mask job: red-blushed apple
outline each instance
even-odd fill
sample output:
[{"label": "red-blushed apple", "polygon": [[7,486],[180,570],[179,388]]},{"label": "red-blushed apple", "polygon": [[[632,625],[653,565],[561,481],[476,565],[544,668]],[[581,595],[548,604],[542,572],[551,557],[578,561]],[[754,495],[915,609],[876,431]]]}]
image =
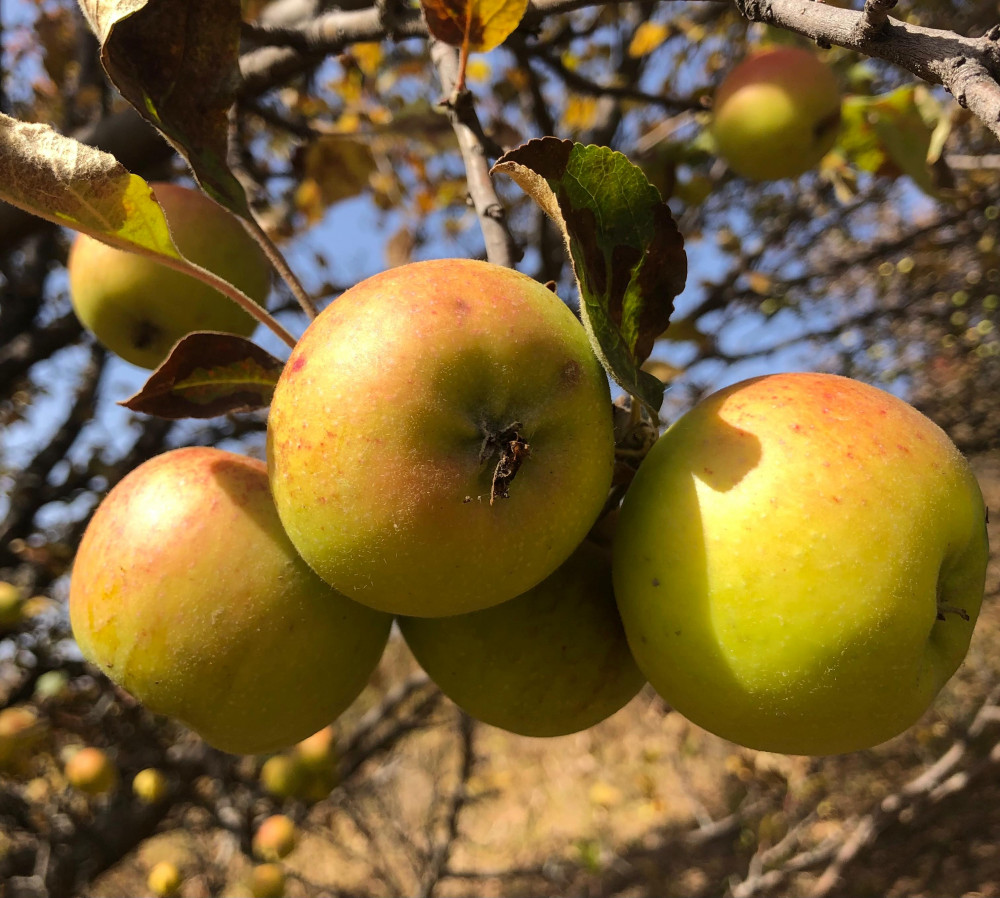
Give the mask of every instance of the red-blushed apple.
[{"label": "red-blushed apple", "polygon": [[97,747],[89,746],[75,751],[65,763],[64,771],[67,781],[75,788],[89,795],[95,796],[110,792],[118,784],[118,771],[116,765],[105,751]]},{"label": "red-blushed apple", "polygon": [[614,449],[609,384],[578,319],[550,290],[520,272],[483,262],[447,259],[404,265],[367,279],[340,296],[310,325],[292,353],[275,390],[268,425],[268,464],[276,505],[291,542],[318,574],[346,595],[373,608],[414,616],[436,617],[483,609],[525,592],[557,568],[583,539],[605,502],[611,479]]},{"label": "red-blushed apple", "polygon": [[541,583],[520,596],[484,610],[446,618],[397,618],[401,631],[416,660],[445,694],[474,718],[523,736],[559,736],[589,728],[616,712],[636,695],[646,681],[631,655],[615,603],[612,585],[610,548],[585,540],[569,559]]},{"label": "red-blushed apple", "polygon": [[70,589],[70,616],[74,634],[84,656],[154,711],[180,719],[216,747],[235,753],[263,753],[292,745],[340,714],[364,688],[386,645],[392,618],[344,598],[313,574],[295,552],[282,529],[270,493],[264,463],[218,449],[195,447],[165,452],[133,470],[105,497],[86,529],[75,560]]},{"label": "red-blushed apple", "polygon": [[[180,338],[194,331],[221,331],[250,337],[258,322],[228,298],[202,282],[141,255],[114,248],[84,234],[77,235],[67,262],[72,305],[80,321],[107,348],[135,365],[151,369],[157,367]],[[165,214],[176,246],[185,257],[241,289],[248,296],[263,306],[270,288],[271,266],[261,249],[233,215],[198,190],[167,183],[153,183],[154,193]]]},{"label": "red-blushed apple", "polygon": [[988,551],[983,498],[969,465],[944,432],[908,404],[886,392],[847,378],[822,374],[781,374],[748,380],[712,394],[673,424],[644,459],[622,505],[615,545],[613,585],[634,658],[655,689],[679,712],[711,732],[752,748],[795,754],[822,755],[867,748],[894,737],[914,723],[963,661],[982,599]]},{"label": "red-blushed apple", "polygon": [[731,71],[717,90],[714,101],[712,127],[719,153],[736,173],[758,181],[795,177],[814,167],[833,146],[840,127],[840,90],[833,71],[809,51],[790,47],[775,47],[753,53]]},{"label": "red-blushed apple", "polygon": [[268,817],[263,820],[254,835],[252,842],[252,849],[255,856],[265,861],[277,861],[287,856],[295,847],[298,837],[298,831],[296,825],[288,816],[281,814],[276,814]]}]

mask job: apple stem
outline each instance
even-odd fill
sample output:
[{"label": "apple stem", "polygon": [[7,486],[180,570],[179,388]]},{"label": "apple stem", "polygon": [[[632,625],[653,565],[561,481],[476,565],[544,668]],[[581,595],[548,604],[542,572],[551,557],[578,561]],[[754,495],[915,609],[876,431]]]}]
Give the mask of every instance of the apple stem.
[{"label": "apple stem", "polygon": [[259,224],[253,217],[241,219],[246,229],[259,245],[310,320],[317,318],[318,311],[313,301],[286,261],[282,253]]}]

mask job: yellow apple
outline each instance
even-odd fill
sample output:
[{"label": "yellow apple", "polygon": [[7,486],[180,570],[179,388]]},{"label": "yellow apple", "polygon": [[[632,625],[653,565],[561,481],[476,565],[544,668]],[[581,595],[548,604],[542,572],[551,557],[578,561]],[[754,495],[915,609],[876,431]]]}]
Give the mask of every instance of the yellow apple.
[{"label": "yellow apple", "polygon": [[308,783],[309,772],[303,764],[297,758],[287,754],[278,754],[269,758],[262,764],[259,775],[260,784],[264,790],[275,797],[283,799],[288,798],[301,797]]},{"label": "yellow apple", "polygon": [[382,654],[392,619],[344,598],[313,574],[297,555],[282,530],[270,493],[264,463],[217,449],[193,447],[164,453],[133,470],[105,497],[88,526],[77,553],[70,587],[70,616],[74,634],[84,656],[151,709],[181,720],[218,748],[237,753],[261,753],[286,747],[309,735],[343,711],[361,691]]},{"label": "yellow apple", "polygon": [[[228,298],[199,280],[168,268],[150,258],[115,248],[83,234],[76,236],[67,262],[72,305],[80,321],[108,349],[137,366],[152,369],[160,364],[177,341],[192,331],[222,331],[250,337],[258,322]],[[233,215],[199,191],[165,182],[151,185],[166,216],[176,246],[185,257],[227,280],[263,306],[270,288],[271,266],[263,252]]]},{"label": "yellow apple", "polygon": [[679,712],[711,732],[753,748],[797,754],[831,754],[874,746],[900,733],[916,721],[964,659],[982,599],[988,550],[983,499],[970,467],[944,432],[904,401],[861,382],[825,374],[784,374],[752,379],[712,394],[681,418],[659,440],[642,463],[621,508],[614,555],[614,589],[633,654],[654,688]]},{"label": "yellow apple", "polygon": [[16,770],[45,738],[49,732],[48,724],[30,707],[25,705],[13,705],[0,710],[0,771]]},{"label": "yellow apple", "polygon": [[280,865],[273,863],[266,863],[255,866],[251,871],[249,886],[253,898],[282,898],[285,890],[285,875]]},{"label": "yellow apple", "polygon": [[287,815],[277,814],[268,817],[262,821],[255,834],[252,841],[252,848],[255,856],[266,861],[277,861],[287,856],[295,847],[298,837],[298,830],[294,823]]},{"label": "yellow apple", "polygon": [[132,789],[135,796],[142,802],[146,804],[156,804],[162,801],[167,795],[169,791],[169,784],[167,778],[163,772],[156,768],[145,768],[135,775],[132,782]]},{"label": "yellow apple", "polygon": [[177,865],[169,861],[161,861],[153,866],[148,875],[147,884],[151,892],[159,898],[171,898],[179,893],[183,880]]},{"label": "yellow apple", "polygon": [[268,425],[268,462],[276,505],[291,542],[319,575],[348,596],[371,607],[400,614],[435,617],[483,609],[525,592],[557,568],[583,539],[604,504],[611,481],[614,447],[609,386],[581,325],[566,306],[545,286],[511,269],[472,260],[448,259],[403,265],[357,284],[326,308],[309,327],[291,355],[275,390]]},{"label": "yellow apple", "polygon": [[114,789],[118,781],[117,767],[105,751],[96,747],[84,747],[73,753],[66,762],[64,771],[68,782],[75,788],[90,795],[101,795]]},{"label": "yellow apple", "polygon": [[795,177],[814,167],[834,144],[840,125],[840,90],[834,73],[812,53],[798,48],[776,47],[754,53],[734,68],[723,81],[715,94],[712,127],[719,153],[736,173],[760,181]]},{"label": "yellow apple", "polygon": [[520,596],[484,610],[448,618],[398,618],[399,626],[415,658],[444,693],[474,718],[523,736],[559,736],[585,729],[609,717],[632,699],[646,681],[631,656],[618,613],[612,586],[610,551],[587,540],[549,578]]},{"label": "yellow apple", "polygon": [[0,581],[0,629],[15,625],[20,622],[23,616],[23,598],[22,591],[14,584]]}]

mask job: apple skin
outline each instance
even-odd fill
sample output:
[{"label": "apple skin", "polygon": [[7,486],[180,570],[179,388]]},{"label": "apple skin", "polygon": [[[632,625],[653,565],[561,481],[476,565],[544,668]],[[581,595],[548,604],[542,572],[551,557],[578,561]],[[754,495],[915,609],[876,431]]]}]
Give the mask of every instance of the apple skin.
[{"label": "apple skin", "polygon": [[177,866],[169,861],[161,861],[154,865],[148,874],[147,885],[154,895],[160,898],[171,898],[179,893],[184,880]]},{"label": "apple skin", "polygon": [[[747,380],[711,395],[682,417],[659,439],[642,463],[621,507],[614,557],[615,592],[633,655],[655,689],[681,714],[715,734],[753,748],[792,754],[832,754],[870,747],[898,735],[919,718],[965,657],[982,598],[988,551],[983,498],[970,467],[944,432],[905,402],[864,383],[825,374],[782,374]],[[938,620],[939,603],[967,612],[968,620],[948,611]]]},{"label": "apple skin", "polygon": [[715,95],[712,128],[719,153],[734,171],[753,180],[764,181],[795,177],[814,167],[835,143],[840,123],[840,90],[833,72],[811,52],[797,48],[784,47],[764,50],[751,55],[733,69],[721,84]]},{"label": "apple skin", "polygon": [[76,557],[70,588],[70,616],[74,634],[84,656],[152,710],[181,720],[218,748],[235,753],[263,753],[288,746],[311,734],[342,712],[363,689],[387,642],[392,619],[344,598],[315,576],[295,553],[282,529],[270,495],[264,463],[217,449],[194,447],[165,452],[133,470],[106,496],[86,529]]},{"label": "apple skin", "polygon": [[164,800],[169,793],[169,783],[165,774],[157,768],[145,768],[135,775],[132,782],[132,792],[143,803],[152,805],[157,804]]},{"label": "apple skin", "polygon": [[621,709],[646,683],[629,650],[613,594],[610,550],[586,539],[568,560],[541,583],[520,596],[484,610],[448,618],[398,618],[399,628],[419,664],[444,693],[474,718],[509,731],[526,736],[561,736],[591,727]]},{"label": "apple skin", "polygon": [[[175,342],[193,331],[220,331],[250,337],[258,322],[228,298],[201,281],[162,265],[151,258],[115,248],[80,233],[73,243],[67,263],[72,306],[81,322],[108,349],[139,367],[154,369],[163,361]],[[168,221],[175,244],[185,257],[225,279],[263,306],[270,289],[271,265],[259,247],[233,215],[198,190],[167,183],[151,184]]]},{"label": "apple skin", "polygon": [[[558,567],[582,540],[605,503],[612,476],[614,445],[609,385],[579,321],[551,291],[521,273],[484,262],[449,258],[400,266],[359,283],[327,307],[306,331],[292,353],[274,392],[268,427],[268,463],[274,497],[283,525],[297,550],[321,577],[358,602],[392,613],[431,617],[465,613],[494,605],[527,591]],[[514,424],[531,450],[509,487],[509,497],[490,501],[497,454],[481,459],[486,433],[499,433]]]}]

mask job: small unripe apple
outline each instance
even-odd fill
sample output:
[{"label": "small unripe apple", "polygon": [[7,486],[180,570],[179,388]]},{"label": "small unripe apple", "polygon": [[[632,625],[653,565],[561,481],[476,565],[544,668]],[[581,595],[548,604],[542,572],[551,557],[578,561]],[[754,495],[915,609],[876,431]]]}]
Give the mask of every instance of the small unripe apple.
[{"label": "small unripe apple", "polygon": [[558,736],[586,729],[621,709],[646,682],[631,655],[616,605],[612,585],[610,551],[586,540],[566,562],[537,586],[518,597],[488,609],[448,618],[398,618],[399,626],[417,661],[445,694],[477,720],[526,736]]},{"label": "small unripe apple", "polygon": [[147,804],[157,804],[167,796],[169,789],[169,785],[165,774],[157,768],[147,768],[138,772],[133,778],[132,787],[133,792],[138,799]]},{"label": "small unripe apple", "polygon": [[293,821],[287,815],[277,814],[268,817],[260,824],[252,840],[252,847],[254,855],[265,861],[277,861],[287,856],[296,846],[298,835],[298,831]]},{"label": "small unripe apple", "polygon": [[265,863],[254,867],[250,876],[250,886],[253,898],[283,898],[285,887],[285,875],[281,867],[274,863]]},{"label": "small unripe apple", "polygon": [[129,473],[101,503],[87,527],[76,557],[70,589],[70,620],[82,654],[151,709],[183,721],[216,747],[235,753],[255,754],[287,748],[340,714],[361,692],[379,660],[389,635],[391,618],[339,595],[309,569],[286,538],[271,498],[265,466],[260,461],[211,448],[191,447],[160,454]]},{"label": "small unripe apple", "polygon": [[176,865],[169,861],[160,861],[150,870],[147,880],[148,888],[159,898],[172,898],[179,893],[183,881],[180,871]]},{"label": "small unripe apple", "polygon": [[965,657],[983,596],[988,551],[983,498],[970,466],[944,432],[914,408],[889,393],[847,378],[821,374],[784,374],[751,379],[710,395],[672,425],[644,459],[622,504],[615,544],[614,586],[625,629],[637,663],[666,702],[704,729],[752,748],[796,754],[830,754],[866,748],[892,738],[916,722]]},{"label": "small unripe apple", "polygon": [[776,47],[754,53],[734,68],[723,81],[715,95],[712,128],[719,153],[736,173],[758,181],[795,177],[814,167],[833,145],[839,132],[841,98],[837,80],[830,68],[808,51],[790,47]]},{"label": "small unripe apple", "polygon": [[298,759],[286,754],[278,754],[266,760],[260,770],[259,779],[262,786],[268,793],[278,798],[292,798],[300,796],[307,783],[308,772]]},{"label": "small unripe apple", "polygon": [[602,510],[611,481],[614,447],[609,385],[581,324],[563,302],[543,285],[509,268],[465,259],[447,259],[407,264],[369,278],[344,293],[311,324],[291,354],[275,390],[268,425],[268,465],[276,506],[293,545],[318,574],[346,595],[373,608],[413,616],[438,617],[486,608],[525,592],[547,576],[572,553]]},{"label": "small unripe apple", "polygon": [[[227,297],[201,281],[167,267],[150,258],[114,248],[82,233],[76,237],[68,259],[69,286],[73,307],[82,324],[108,349],[130,362],[144,368],[156,368],[179,339],[192,331],[222,331],[250,337],[258,322]],[[271,266],[258,245],[233,215],[199,191],[168,183],[151,184],[167,219],[176,246],[185,257],[236,286],[257,303],[264,304],[270,288]]]},{"label": "small unripe apple", "polygon": [[65,764],[65,774],[68,782],[75,788],[90,795],[100,795],[111,791],[118,784],[118,768],[104,750],[96,747],[84,747],[74,753]]}]

